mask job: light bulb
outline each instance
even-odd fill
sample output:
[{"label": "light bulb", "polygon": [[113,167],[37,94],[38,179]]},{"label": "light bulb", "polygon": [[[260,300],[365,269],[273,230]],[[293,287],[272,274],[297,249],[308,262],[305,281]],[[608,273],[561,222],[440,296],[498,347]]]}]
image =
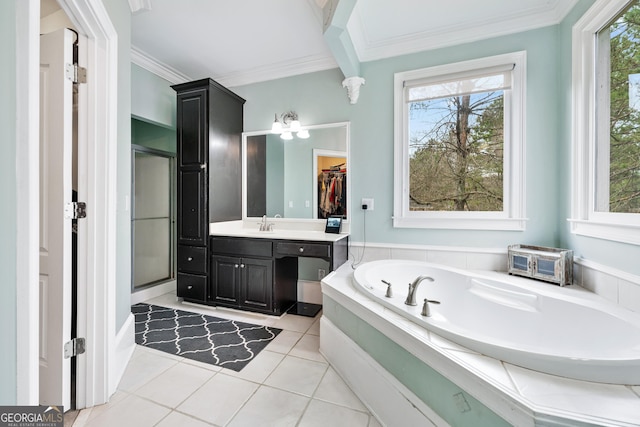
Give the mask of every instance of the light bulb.
[{"label": "light bulb", "polygon": [[297,135],[297,137],[302,139],[306,139],[310,137],[309,131],[305,129],[301,129],[303,130],[298,131],[296,135]]},{"label": "light bulb", "polygon": [[271,132],[277,134],[282,133],[282,126],[281,122],[275,120],[272,126]]},{"label": "light bulb", "polygon": [[279,136],[284,140],[289,140],[293,139],[293,135],[292,134],[290,131],[285,131]]}]

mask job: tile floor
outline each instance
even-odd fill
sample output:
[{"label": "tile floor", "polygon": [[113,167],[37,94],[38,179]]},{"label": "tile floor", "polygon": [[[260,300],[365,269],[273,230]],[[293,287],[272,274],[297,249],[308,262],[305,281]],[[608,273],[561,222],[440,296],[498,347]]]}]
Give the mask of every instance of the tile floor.
[{"label": "tile floor", "polygon": [[180,303],[171,293],[146,302],[150,303],[281,328],[282,332],[252,361],[242,371],[237,372],[168,354],[138,345],[116,392],[107,404],[80,411],[74,423],[73,427],[131,426],[186,427],[225,426],[234,427],[295,426],[304,427],[323,426],[374,427],[380,425],[332,368],[319,352],[319,315],[315,318],[287,315],[275,317]]}]

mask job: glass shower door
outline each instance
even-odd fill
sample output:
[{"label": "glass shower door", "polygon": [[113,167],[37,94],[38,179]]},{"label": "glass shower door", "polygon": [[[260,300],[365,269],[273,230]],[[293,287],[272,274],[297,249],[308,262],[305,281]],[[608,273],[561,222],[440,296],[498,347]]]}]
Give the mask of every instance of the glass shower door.
[{"label": "glass shower door", "polygon": [[149,285],[169,280],[174,277],[173,260],[173,232],[172,181],[172,158],[148,150],[134,149],[133,174],[133,204],[132,220],[133,254],[133,290]]}]

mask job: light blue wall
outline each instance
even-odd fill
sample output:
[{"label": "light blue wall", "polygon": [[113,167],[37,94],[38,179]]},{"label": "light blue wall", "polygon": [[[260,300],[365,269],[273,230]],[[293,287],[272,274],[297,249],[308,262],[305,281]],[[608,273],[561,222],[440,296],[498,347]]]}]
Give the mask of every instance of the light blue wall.
[{"label": "light blue wall", "polygon": [[[366,240],[370,242],[504,248],[511,243],[527,243],[573,248],[576,255],[635,274],[640,274],[640,248],[636,246],[571,235],[566,219],[570,216],[571,83],[571,27],[595,0],[580,0],[574,9],[560,25],[406,56],[363,63],[361,69],[366,82],[361,89],[358,104],[350,105],[341,84],[343,76],[338,69],[232,88],[245,99],[245,130],[268,129],[274,112],[295,110],[304,123],[314,124],[342,121],[351,121],[351,156],[350,161],[351,201],[356,203],[363,197],[374,197],[376,210],[367,212]],[[393,228],[391,219],[393,207],[393,74],[399,72],[511,52],[527,51],[526,158],[526,214],[529,219],[525,232],[491,232],[460,230],[430,230]],[[353,241],[363,241],[362,227],[363,211],[351,208]]]},{"label": "light blue wall", "polygon": [[170,86],[168,81],[135,64],[131,64],[131,80],[132,84],[131,105],[131,115],[142,120],[168,127],[172,129],[176,129],[176,93]]},{"label": "light blue wall", "polygon": [[[363,197],[374,197],[376,210],[368,212],[366,238],[370,242],[506,248],[508,244],[524,242],[535,244],[557,245],[559,241],[557,214],[559,160],[552,159],[550,165],[548,153],[559,152],[557,94],[558,28],[554,26],[533,31],[427,52],[371,62],[362,64],[362,75],[367,81],[360,91],[360,99],[356,105],[349,104],[345,90],[341,87],[342,75],[338,69],[232,88],[245,99],[245,130],[268,129],[274,112],[296,110],[302,122],[313,124],[342,121],[351,121],[351,155],[350,162],[351,200],[356,202]],[[527,98],[527,194],[526,198],[528,221],[526,232],[491,232],[456,230],[397,229],[392,227],[393,191],[393,74],[398,72],[516,51],[526,50],[528,63]],[[354,241],[363,241],[362,223],[363,211],[353,208],[350,213],[353,220],[352,235]]]},{"label": "light blue wall", "polygon": [[118,101],[117,124],[117,178],[116,241],[116,314],[115,321],[116,332],[120,330],[130,313],[131,265],[131,213],[130,209],[131,183],[131,66],[130,62],[131,34],[131,11],[127,0],[102,0],[110,19],[118,34],[118,90],[117,97]]},{"label": "light blue wall", "polygon": [[0,301],[0,341],[4,350],[0,352],[0,405],[16,405],[17,368],[16,305],[17,269],[16,271],[17,213],[15,207],[17,202],[16,157],[16,91],[15,87],[16,73],[16,4],[18,0],[5,0],[0,3],[0,49],[3,59],[0,63],[0,128],[2,130],[2,156],[0,156],[0,198],[4,206],[0,211],[0,283],[2,287],[2,297]]},{"label": "light blue wall", "polygon": [[171,153],[176,153],[176,133],[175,129],[171,129],[138,119],[132,118],[131,121],[131,143],[134,144]]}]

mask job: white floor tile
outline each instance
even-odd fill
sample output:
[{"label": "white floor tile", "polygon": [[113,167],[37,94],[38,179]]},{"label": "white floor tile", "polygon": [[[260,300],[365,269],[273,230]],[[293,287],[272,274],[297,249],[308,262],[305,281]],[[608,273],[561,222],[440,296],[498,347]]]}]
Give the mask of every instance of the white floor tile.
[{"label": "white floor tile", "polygon": [[369,422],[368,427],[382,427],[382,425],[380,423],[374,416],[370,415],[369,418]]},{"label": "white floor tile", "polygon": [[219,366],[203,362],[187,358],[181,358],[181,363],[187,364],[204,369],[214,372],[218,372],[222,370],[223,369]]},{"label": "white floor tile", "polygon": [[76,427],[84,427],[90,425],[89,421],[94,418],[98,416],[110,408],[114,406],[125,398],[130,395],[129,393],[119,390],[113,394],[108,402],[104,404],[91,407],[81,410],[73,425]]},{"label": "white floor tile", "polygon": [[315,335],[319,336],[320,334],[320,317],[322,316],[317,316],[316,319],[312,325],[307,332],[307,334]]},{"label": "white floor tile", "polygon": [[304,333],[284,330],[279,334],[269,343],[265,349],[275,352],[279,353],[286,354],[294,347],[303,335]]},{"label": "white floor tile", "polygon": [[319,345],[320,337],[315,335],[305,334],[298,342],[290,352],[290,355],[302,358],[326,363],[326,361],[319,351]]},{"label": "white floor tile", "polygon": [[136,390],[165,371],[179,362],[175,359],[162,356],[160,351],[147,351],[145,350],[138,351],[132,358],[127,367],[120,383],[118,389],[131,392]]},{"label": "white floor tile", "polygon": [[327,426],[338,427],[367,427],[369,423],[369,415],[366,413],[325,402],[317,400],[312,400],[305,412],[298,426],[301,427],[323,427]]},{"label": "white floor tile", "polygon": [[116,392],[108,404],[80,411],[74,427],[115,426],[201,427],[212,426],[238,427],[339,425],[381,427],[359,400],[319,353],[319,315],[314,318],[292,315],[278,317],[183,303],[176,298],[175,293],[169,293],[145,302],[152,304],[283,329],[279,335],[241,371],[237,372],[138,345]]},{"label": "white floor tile", "polygon": [[209,427],[213,425],[202,421],[186,415],[182,414],[178,412],[171,412],[168,416],[164,418],[161,422],[156,425],[156,427]]},{"label": "white floor tile", "polygon": [[133,426],[140,427],[153,426],[165,417],[172,410],[134,395],[129,395],[112,407],[109,408],[97,416],[91,419],[87,425],[93,427]]},{"label": "white floor tile", "polygon": [[214,375],[214,372],[207,370],[188,364],[182,363],[178,363],[159,376],[150,381],[136,391],[136,395],[141,396],[171,408],[175,408],[199,388]]},{"label": "white floor tile", "polygon": [[333,368],[329,367],[318,388],[313,397],[314,398],[361,411],[366,411],[366,407],[362,403],[335,371]]},{"label": "white floor tile", "polygon": [[265,386],[261,386],[246,404],[230,422],[228,427],[282,427],[295,426],[302,415],[305,408],[309,400],[308,398],[295,394]]},{"label": "white floor tile", "polygon": [[285,356],[279,353],[263,350],[239,372],[237,372],[227,369],[223,369],[222,373],[235,377],[262,384],[266,379],[274,370]]},{"label": "white floor tile", "polygon": [[314,393],[328,367],[327,363],[322,363],[290,356],[286,356],[280,364],[267,379],[263,384],[284,390],[310,396]]},{"label": "white floor tile", "polygon": [[315,318],[293,315],[286,314],[281,318],[273,322],[272,326],[285,330],[286,330],[304,333],[309,329],[314,322]]},{"label": "white floor tile", "polygon": [[221,373],[218,373],[206,383],[177,408],[178,411],[195,417],[210,423],[222,426],[226,424],[258,388],[258,384],[253,383],[245,380],[228,376]]}]

